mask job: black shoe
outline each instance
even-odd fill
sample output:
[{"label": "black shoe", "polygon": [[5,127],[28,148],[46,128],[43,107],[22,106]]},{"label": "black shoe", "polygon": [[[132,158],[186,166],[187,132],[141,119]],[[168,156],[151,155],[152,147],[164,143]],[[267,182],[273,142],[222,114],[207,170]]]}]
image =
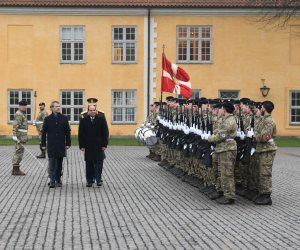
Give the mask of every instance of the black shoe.
[{"label": "black shoe", "polygon": [[58,187],[62,187],[62,182],[56,182],[56,186]]},{"label": "black shoe", "polygon": [[86,187],[92,187],[93,183],[88,183],[87,182]]},{"label": "black shoe", "polygon": [[42,159],[46,158],[46,157],[45,153],[41,153],[40,155],[36,156],[38,159]]},{"label": "black shoe", "polygon": [[222,198],[216,199],[217,204],[218,203],[224,205],[234,204],[235,202],[235,200],[230,198],[226,198],[225,196],[220,197]]},{"label": "black shoe", "polygon": [[255,204],[258,205],[272,205],[272,198],[271,200],[270,194],[262,194],[258,195],[256,199],[254,201]]},{"label": "black shoe", "polygon": [[54,182],[50,182],[49,188],[55,188],[55,183]]},{"label": "black shoe", "polygon": [[209,199],[214,200],[221,198],[223,196],[223,192],[220,192],[216,191],[214,192],[209,194],[208,197]]},{"label": "black shoe", "polygon": [[97,182],[97,187],[99,187],[103,185],[102,181],[101,183],[100,181],[98,184]]}]

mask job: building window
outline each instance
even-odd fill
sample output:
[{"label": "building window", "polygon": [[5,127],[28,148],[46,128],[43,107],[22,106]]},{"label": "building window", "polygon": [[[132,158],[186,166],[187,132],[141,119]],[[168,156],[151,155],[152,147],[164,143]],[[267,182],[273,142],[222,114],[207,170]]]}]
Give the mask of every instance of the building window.
[{"label": "building window", "polygon": [[112,122],[115,123],[135,123],[136,121],[136,91],[134,90],[113,90],[112,93]]},{"label": "building window", "polygon": [[219,93],[220,98],[223,99],[239,99],[239,90],[220,90]]},{"label": "building window", "polygon": [[62,91],[61,92],[61,108],[62,114],[66,115],[71,123],[78,123],[79,121],[81,112],[83,112],[84,106],[84,91],[80,90],[64,90]]},{"label": "building window", "polygon": [[212,28],[208,26],[177,26],[177,63],[211,63],[212,59]]},{"label": "building window", "polygon": [[300,90],[294,90],[290,91],[290,124],[295,125],[300,125]]},{"label": "building window", "polygon": [[136,36],[136,27],[113,27],[113,32],[112,30],[113,36],[112,40],[113,42],[112,47],[113,59],[113,63],[136,63],[136,47],[137,43]]},{"label": "building window", "polygon": [[85,28],[82,26],[64,26],[60,28],[60,39],[61,53],[60,58],[61,63],[84,63],[85,61]]},{"label": "building window", "polygon": [[32,90],[9,90],[8,95],[9,95],[8,100],[9,98],[8,112],[9,118],[8,116],[8,121],[11,122],[14,120],[14,114],[17,112],[18,108],[19,104],[18,106],[19,101],[24,100],[27,102],[27,108],[25,112],[27,119],[30,123],[32,121],[33,107],[33,99]]},{"label": "building window", "polygon": [[[192,90],[192,94],[190,98],[191,99],[197,99],[201,97],[201,90],[197,89],[193,89],[195,90]],[[178,95],[178,98],[180,99],[184,99],[186,98],[181,95]]]}]

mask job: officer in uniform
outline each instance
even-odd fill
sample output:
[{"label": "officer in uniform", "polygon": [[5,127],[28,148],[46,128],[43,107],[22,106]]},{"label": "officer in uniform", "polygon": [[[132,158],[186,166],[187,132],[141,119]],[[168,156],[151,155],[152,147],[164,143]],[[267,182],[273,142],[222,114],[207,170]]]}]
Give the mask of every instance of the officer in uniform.
[{"label": "officer in uniform", "polygon": [[16,175],[23,176],[26,174],[20,170],[20,163],[22,160],[24,152],[24,147],[23,145],[27,142],[28,138],[27,135],[28,123],[25,112],[27,107],[27,103],[25,100],[21,100],[19,103],[18,111],[15,113],[13,123],[13,136],[12,138],[15,142],[15,153],[14,153],[12,161],[13,165],[12,175]]},{"label": "officer in uniform", "polygon": [[[89,106],[95,106],[97,108],[98,99],[96,98],[88,98],[87,101],[87,110],[82,112],[80,118],[80,120],[90,115],[89,110]],[[105,124],[106,122],[107,124],[105,114],[103,111],[97,109],[97,111],[96,115],[104,119],[105,120]],[[106,157],[104,150],[103,152],[103,162]],[[95,175],[93,178],[93,183],[95,180]],[[109,137],[109,133],[107,136]]]},{"label": "officer in uniform", "polygon": [[41,153],[41,154],[36,157],[39,158],[46,158],[45,149],[42,149],[41,144],[41,137],[43,124],[45,117],[49,116],[48,115],[47,111],[45,109],[45,103],[43,102],[41,103],[39,103],[40,112],[38,114],[36,118],[37,119],[33,121],[33,125],[37,127],[36,128],[38,133],[39,138],[39,142]]}]

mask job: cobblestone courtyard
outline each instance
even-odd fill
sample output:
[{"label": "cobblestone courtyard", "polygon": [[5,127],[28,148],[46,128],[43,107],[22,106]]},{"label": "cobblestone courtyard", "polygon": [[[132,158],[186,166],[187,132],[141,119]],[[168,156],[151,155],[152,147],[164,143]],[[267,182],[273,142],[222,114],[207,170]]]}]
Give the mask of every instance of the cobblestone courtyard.
[{"label": "cobblestone courtyard", "polygon": [[[147,149],[143,147],[129,147],[111,146],[107,151],[107,158],[104,165],[104,185],[100,188],[86,188],[83,156],[76,145],[69,150],[69,164],[64,162],[63,188],[49,189],[47,185],[47,160],[40,160],[41,165],[26,152],[21,169],[28,174],[24,177],[11,176],[11,162],[13,146],[1,146],[0,151],[0,249],[300,249],[300,149],[279,149],[275,162],[273,173],[273,206],[256,206],[243,198],[238,198],[234,206],[221,206],[208,199],[195,188],[181,181],[146,157]],[[28,146],[29,151],[35,155],[39,153],[38,146]]]}]

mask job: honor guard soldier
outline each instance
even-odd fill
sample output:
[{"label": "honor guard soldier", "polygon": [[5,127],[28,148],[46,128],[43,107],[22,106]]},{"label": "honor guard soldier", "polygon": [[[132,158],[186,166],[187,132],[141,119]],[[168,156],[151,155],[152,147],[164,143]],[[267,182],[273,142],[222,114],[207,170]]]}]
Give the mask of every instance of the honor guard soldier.
[{"label": "honor guard soldier", "polygon": [[19,103],[18,111],[15,113],[13,123],[13,136],[12,138],[15,142],[15,153],[14,153],[12,161],[13,165],[12,175],[16,175],[23,176],[26,174],[20,170],[20,163],[22,160],[24,152],[24,148],[23,143],[24,145],[27,141],[28,137],[27,136],[28,123],[25,112],[27,107],[27,103],[25,100],[21,100]]},{"label": "honor guard soldier", "polygon": [[36,118],[37,119],[33,121],[33,125],[37,127],[36,128],[38,133],[39,138],[39,142],[41,153],[41,154],[36,157],[39,158],[46,158],[45,149],[42,149],[41,144],[41,137],[43,124],[45,117],[49,116],[48,115],[47,111],[45,109],[45,103],[43,102],[41,103],[39,103],[40,112],[38,114]]}]

